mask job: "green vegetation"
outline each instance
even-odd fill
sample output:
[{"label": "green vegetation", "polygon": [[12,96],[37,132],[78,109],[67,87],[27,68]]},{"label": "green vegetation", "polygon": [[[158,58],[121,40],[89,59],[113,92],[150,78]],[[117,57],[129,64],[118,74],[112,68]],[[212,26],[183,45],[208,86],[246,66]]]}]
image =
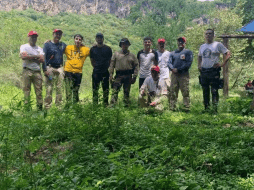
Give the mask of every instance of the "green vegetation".
[{"label": "green vegetation", "polygon": [[[145,15],[140,11],[143,1],[138,1],[137,7],[133,7],[130,17],[126,19],[119,19],[112,15],[79,15],[64,13],[52,17],[30,10],[22,11],[0,12],[1,24],[0,29],[0,112],[0,189],[109,189],[157,189],[187,190],[202,189],[218,189],[253,190],[254,184],[254,118],[248,107],[252,98],[239,93],[239,87],[230,91],[230,97],[226,99],[221,96],[219,107],[219,114],[200,114],[203,108],[202,101],[202,91],[197,78],[198,76],[196,58],[199,46],[204,42],[203,33],[206,28],[211,27],[216,29],[216,36],[233,33],[245,23],[247,16],[242,9],[249,1],[215,1],[222,3],[227,3],[232,6],[228,9],[217,11],[214,7],[214,2],[198,2],[190,0],[172,1],[158,0],[151,4],[154,8]],[[141,109],[137,107],[138,85],[133,86],[131,92],[132,102],[130,108],[123,108],[121,95],[118,105],[115,109],[92,106],[91,75],[92,69],[89,59],[85,62],[81,93],[81,103],[67,108],[53,108],[48,112],[38,112],[34,110],[28,110],[23,107],[21,84],[21,61],[19,57],[19,46],[27,42],[27,34],[29,30],[36,30],[39,34],[38,44],[42,47],[45,40],[52,38],[52,32],[53,28],[61,28],[64,32],[63,41],[69,44],[73,44],[73,35],[80,32],[85,38],[85,44],[90,48],[95,41],[94,37],[97,32],[103,32],[105,36],[105,43],[115,50],[119,50],[118,43],[122,37],[128,37],[132,43],[131,51],[135,53],[142,48],[142,37],[149,35],[155,40],[159,37],[167,38],[167,47],[171,50],[175,49],[176,38],[181,35],[187,36],[187,47],[193,51],[195,56],[191,72],[190,90],[191,94],[191,111],[187,114],[180,111],[182,107],[180,102],[176,112],[172,112],[165,108],[164,112],[157,112],[151,109]],[[248,78],[253,78],[252,60],[244,50],[250,46],[246,40],[230,40],[230,48],[232,55],[230,70],[230,87],[238,87],[243,85]],[[208,25],[197,25],[191,20],[204,14],[212,21],[217,18],[220,22],[212,22]],[[35,96],[32,88],[31,104],[35,107]],[[169,18],[168,14],[173,12],[177,13],[175,18]],[[180,96],[179,102],[183,101]]]}]

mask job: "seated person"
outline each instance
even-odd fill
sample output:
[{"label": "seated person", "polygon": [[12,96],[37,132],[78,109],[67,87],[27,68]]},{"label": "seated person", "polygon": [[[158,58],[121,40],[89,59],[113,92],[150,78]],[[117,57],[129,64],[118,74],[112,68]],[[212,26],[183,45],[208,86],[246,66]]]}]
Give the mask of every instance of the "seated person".
[{"label": "seated person", "polygon": [[248,82],[245,86],[245,90],[251,90],[252,91],[254,87],[253,86],[251,80],[248,80]]},{"label": "seated person", "polygon": [[[139,101],[139,105],[142,107],[155,107],[155,109],[162,110],[163,108],[162,102],[164,99],[167,100],[167,86],[165,80],[162,78],[160,78],[160,70],[159,66],[152,66],[151,69],[151,77],[147,77],[142,85],[140,89]],[[147,94],[147,99],[146,97]]]}]

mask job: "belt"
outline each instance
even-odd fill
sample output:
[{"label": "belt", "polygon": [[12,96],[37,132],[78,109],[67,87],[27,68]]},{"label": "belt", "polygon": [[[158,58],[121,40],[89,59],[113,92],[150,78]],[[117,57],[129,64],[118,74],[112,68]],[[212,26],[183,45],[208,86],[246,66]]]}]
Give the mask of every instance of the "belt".
[{"label": "belt", "polygon": [[220,68],[203,68],[202,67],[201,72],[218,72],[222,69]]},{"label": "belt", "polygon": [[59,67],[55,67],[50,64],[47,66],[54,68],[58,69],[59,68],[63,66],[61,64]]},{"label": "belt", "polygon": [[133,74],[133,70],[123,70],[125,71],[121,70],[123,71],[116,71],[116,75],[128,75]]},{"label": "belt", "polygon": [[36,72],[40,72],[40,70],[33,70],[27,67],[23,67],[23,69],[28,70],[35,71]]}]

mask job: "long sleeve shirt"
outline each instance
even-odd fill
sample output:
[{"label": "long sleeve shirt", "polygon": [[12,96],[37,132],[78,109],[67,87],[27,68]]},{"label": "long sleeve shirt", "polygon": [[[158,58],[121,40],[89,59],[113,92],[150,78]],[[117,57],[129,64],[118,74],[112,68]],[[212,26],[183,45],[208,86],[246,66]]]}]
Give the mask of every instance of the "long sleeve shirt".
[{"label": "long sleeve shirt", "polygon": [[183,49],[182,51],[178,50],[172,51],[169,57],[169,59],[168,66],[170,70],[173,70],[175,68],[177,69],[178,73],[184,73],[188,71],[191,66],[193,59],[193,55],[192,51],[191,51],[187,49]]},{"label": "long sleeve shirt", "polygon": [[117,71],[121,71],[134,70],[133,75],[133,77],[137,77],[138,73],[138,61],[135,55],[129,52],[129,50],[125,55],[124,53],[121,49],[120,51],[115,52],[113,56],[112,57],[109,69],[109,73],[111,77],[112,75],[113,77],[114,69]]}]

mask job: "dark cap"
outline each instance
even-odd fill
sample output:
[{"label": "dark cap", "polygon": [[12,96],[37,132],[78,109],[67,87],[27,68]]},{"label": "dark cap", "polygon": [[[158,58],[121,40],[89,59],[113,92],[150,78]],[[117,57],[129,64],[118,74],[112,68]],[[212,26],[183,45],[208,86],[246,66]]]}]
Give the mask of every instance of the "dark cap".
[{"label": "dark cap", "polygon": [[186,42],[187,41],[185,37],[180,37],[176,40],[181,41],[183,41],[185,44]]},{"label": "dark cap", "polygon": [[104,38],[104,35],[102,33],[98,33],[97,32],[96,37],[100,37]]},{"label": "dark cap", "polygon": [[132,45],[131,44],[128,39],[129,38],[122,38],[119,44],[120,48],[122,43],[127,43],[128,45]]}]

